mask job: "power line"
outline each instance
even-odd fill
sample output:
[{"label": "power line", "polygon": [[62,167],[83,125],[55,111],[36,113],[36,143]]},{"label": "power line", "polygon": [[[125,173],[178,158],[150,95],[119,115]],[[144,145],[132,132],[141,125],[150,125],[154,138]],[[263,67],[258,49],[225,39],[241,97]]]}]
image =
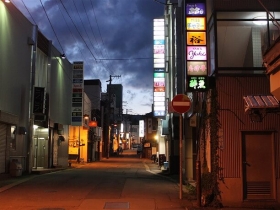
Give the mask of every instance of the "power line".
[{"label": "power line", "polygon": [[[65,18],[65,17],[59,5],[58,6],[58,7],[63,18],[65,23],[66,23],[68,30],[70,33],[74,41],[75,40],[77,39],[75,37],[71,30],[69,25]],[[83,54],[83,52],[78,48],[80,53]]]},{"label": "power line", "polygon": [[[84,30],[88,40],[94,50],[93,42],[92,44],[92,42],[87,31],[82,19],[80,13],[74,0],[73,1],[73,3],[78,15],[79,19]],[[89,49],[91,52],[90,48]],[[93,52],[92,53],[93,55]]]},{"label": "power line", "polygon": [[23,4],[30,16],[33,21],[33,23],[37,25],[30,12],[23,1],[24,0],[21,0]]},{"label": "power line", "polygon": [[[94,16],[95,20],[99,35],[100,38],[103,46],[105,46],[104,43],[104,41],[100,31],[100,29],[96,16],[95,11],[93,6],[92,1],[90,1]],[[107,56],[108,58],[108,53],[105,47],[102,49],[104,49]],[[101,51],[102,57],[105,57],[103,55],[103,51]],[[113,74],[112,71],[109,70],[110,74]],[[112,69],[114,68],[110,68],[108,69]]]},{"label": "power line", "polygon": [[60,0],[61,3],[70,19],[71,19],[72,22],[75,27],[75,28],[85,44],[91,54],[94,59],[95,61],[96,59],[96,58],[91,51],[89,47],[81,34],[78,29],[72,18],[69,14],[65,6],[62,1],[63,0]]},{"label": "power line", "polygon": [[41,0],[40,1],[41,5],[44,11],[49,22],[51,27],[58,42],[62,50],[63,55],[64,53],[64,51],[62,46],[57,36],[52,24],[49,18],[44,6],[43,5]]},{"label": "power line", "polygon": [[[90,28],[94,38],[97,45],[96,49],[98,49],[99,53],[99,55],[100,53],[103,58],[104,56],[100,46],[100,43],[98,42],[93,29],[89,16],[86,9],[83,0],[82,2],[85,12],[86,13]],[[95,20],[100,36],[103,43],[102,37],[100,33],[99,26],[95,15],[94,8],[91,1],[90,1],[93,12],[94,18],[95,16]],[[108,66],[106,67],[102,61],[101,63],[102,65],[111,75],[112,71],[108,70]],[[92,46],[94,47],[93,44]],[[113,69],[112,67],[111,69]]]},{"label": "power line", "polygon": [[150,57],[152,58],[111,58],[97,59],[98,60],[150,60],[155,58]]}]

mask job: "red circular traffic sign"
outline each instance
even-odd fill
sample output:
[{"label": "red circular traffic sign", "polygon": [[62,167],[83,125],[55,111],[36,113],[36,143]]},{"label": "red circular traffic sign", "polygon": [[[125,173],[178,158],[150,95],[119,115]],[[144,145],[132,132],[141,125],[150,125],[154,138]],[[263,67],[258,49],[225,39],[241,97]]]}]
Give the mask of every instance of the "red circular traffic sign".
[{"label": "red circular traffic sign", "polygon": [[191,106],[191,102],[188,96],[183,94],[177,94],[173,99],[171,104],[173,109],[174,109],[174,111],[182,114],[189,111]]}]

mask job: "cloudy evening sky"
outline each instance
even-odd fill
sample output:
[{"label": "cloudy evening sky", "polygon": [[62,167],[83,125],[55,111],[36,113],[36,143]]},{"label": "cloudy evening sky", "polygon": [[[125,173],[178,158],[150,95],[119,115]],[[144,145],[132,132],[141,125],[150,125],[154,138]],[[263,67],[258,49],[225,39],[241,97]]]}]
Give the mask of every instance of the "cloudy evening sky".
[{"label": "cloudy evening sky", "polygon": [[[84,75],[85,79],[100,79],[102,86],[102,91],[105,93],[110,75],[115,76],[121,75],[121,78],[113,78],[112,84],[123,84],[123,89],[124,113],[135,114],[145,114],[152,111],[153,87],[153,19],[162,17],[164,13],[164,5],[158,1],[152,0],[12,0],[12,2],[33,24],[38,25],[39,30],[49,39],[58,50],[65,54],[67,58],[70,62],[77,61],[84,61]],[[162,3],[166,0],[160,0]]]}]

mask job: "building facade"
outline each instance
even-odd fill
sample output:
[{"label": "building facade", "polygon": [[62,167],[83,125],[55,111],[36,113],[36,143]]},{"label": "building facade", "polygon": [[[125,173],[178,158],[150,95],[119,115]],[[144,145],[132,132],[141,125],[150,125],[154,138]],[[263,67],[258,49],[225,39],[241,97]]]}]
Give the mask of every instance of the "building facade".
[{"label": "building facade", "polygon": [[[167,147],[170,173],[183,173],[183,178],[185,182],[202,188],[201,205],[252,206],[256,205],[269,207],[279,204],[279,144],[279,115],[266,110],[270,105],[262,109],[248,109],[245,99],[253,97],[265,105],[271,94],[263,58],[265,53],[279,36],[279,4],[276,0],[262,1],[225,1],[219,0],[205,1],[201,0],[185,1],[175,1],[169,0],[165,10],[165,21],[168,27],[165,37],[166,63],[166,100],[168,104],[178,94],[184,94],[188,96],[191,102],[191,109],[182,115],[183,119],[183,125],[182,168],[179,168],[179,154],[180,150],[179,139],[180,126],[179,121],[179,114],[173,111],[171,105],[165,119],[168,121],[168,131],[166,135]],[[194,77],[200,80],[204,79],[205,89],[201,91],[199,83],[194,86]],[[214,178],[210,189],[206,189],[208,177]],[[207,194],[215,195],[217,199],[208,199]],[[207,63],[202,66],[202,61]],[[194,64],[189,66],[190,61]]]},{"label": "building facade", "polygon": [[[210,55],[209,74],[214,76],[215,82],[213,89],[216,95],[212,93],[212,100],[216,101],[216,107],[210,105],[210,110],[217,109],[218,116],[217,119],[221,127],[216,127],[218,147],[216,151],[216,157],[210,154],[213,150],[208,151],[202,159],[207,161],[207,168],[213,171],[217,166],[222,170],[216,171],[220,180],[219,187],[221,191],[221,200],[223,204],[228,205],[245,206],[248,202],[255,203],[259,203],[264,206],[279,203],[278,187],[279,171],[278,157],[279,145],[279,116],[275,114],[262,115],[258,120],[251,114],[245,112],[243,97],[249,95],[258,96],[270,96],[269,81],[265,73],[265,67],[263,64],[263,55],[279,35],[279,29],[275,23],[280,17],[280,8],[277,1],[237,1],[231,2],[217,1],[213,1],[207,5],[208,11],[213,11],[208,16],[208,39],[210,43]],[[207,146],[210,141],[215,141],[213,136],[208,136],[203,151],[207,151]],[[219,164],[215,166],[212,162],[219,156]],[[271,203],[266,202],[271,199]]]},{"label": "building facade", "polygon": [[1,67],[0,116],[0,143],[0,173],[9,173],[9,164],[13,161],[19,162],[22,166],[22,170],[29,173],[33,170],[40,168],[46,168],[59,166],[68,167],[68,128],[71,123],[72,69],[72,64],[66,59],[61,59],[61,53],[52,44],[52,42],[45,37],[36,26],[29,22],[24,16],[12,3],[7,4],[2,1],[0,2],[1,16],[0,18],[1,24],[6,27],[1,29],[1,54],[6,55],[1,57]]}]

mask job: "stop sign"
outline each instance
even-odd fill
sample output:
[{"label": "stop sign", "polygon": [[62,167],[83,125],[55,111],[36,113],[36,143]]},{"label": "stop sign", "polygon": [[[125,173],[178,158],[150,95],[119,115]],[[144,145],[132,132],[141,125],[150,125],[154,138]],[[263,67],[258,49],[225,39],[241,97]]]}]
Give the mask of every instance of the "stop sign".
[{"label": "stop sign", "polygon": [[177,94],[173,99],[171,104],[173,109],[175,110],[175,112],[181,113],[181,114],[189,111],[191,106],[191,102],[187,95],[181,94]]}]

